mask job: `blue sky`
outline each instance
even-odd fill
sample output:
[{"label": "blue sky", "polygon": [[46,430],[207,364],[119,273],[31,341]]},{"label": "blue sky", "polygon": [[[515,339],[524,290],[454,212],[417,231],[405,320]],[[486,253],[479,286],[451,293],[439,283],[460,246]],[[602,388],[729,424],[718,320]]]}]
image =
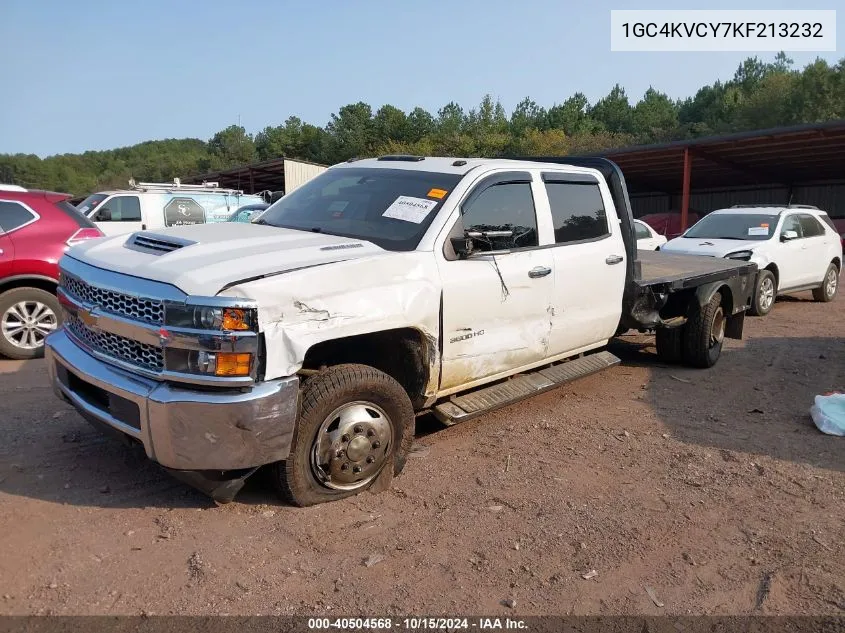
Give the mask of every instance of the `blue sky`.
[{"label": "blue sky", "polygon": [[[526,95],[546,107],[581,90],[594,102],[619,82],[634,101],[651,85],[673,97],[691,96],[700,85],[731,76],[745,53],[611,53],[609,31],[610,9],[712,8],[773,9],[836,9],[838,1],[818,0],[814,3],[748,0],[742,3],[713,0],[685,6],[677,1],[459,0],[263,0],[185,0],[130,2],[102,0],[0,0],[0,81],[5,96],[0,102],[0,152],[50,154],[119,147],[146,140],[177,137],[209,138],[215,132],[238,121],[253,133],[293,115],[322,126],[340,106],[361,100],[376,108],[386,102],[407,110],[419,105],[433,112],[453,99],[468,109],[488,93],[500,99],[508,111]],[[845,11],[838,11],[838,53],[789,54],[800,67],[818,56],[833,62],[844,56]]]}]

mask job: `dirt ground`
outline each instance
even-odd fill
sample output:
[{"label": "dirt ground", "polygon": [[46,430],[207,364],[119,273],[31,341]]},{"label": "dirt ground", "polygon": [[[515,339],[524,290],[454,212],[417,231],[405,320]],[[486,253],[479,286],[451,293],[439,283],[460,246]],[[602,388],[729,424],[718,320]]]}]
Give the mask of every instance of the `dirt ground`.
[{"label": "dirt ground", "polygon": [[422,418],[414,454],[391,490],[305,510],[282,506],[263,479],[255,477],[235,503],[220,507],[164,474],[138,453],[103,437],[51,394],[43,361],[0,364],[0,614],[294,614],[382,616],[408,614],[844,614],[845,605],[845,439],[822,435],[807,415],[814,395],[845,387],[845,299],[824,306],[800,297],[779,301],[769,318],[747,320],[745,341],[730,341],[717,367],[706,371],[660,366],[646,337],[630,337],[613,346],[624,365],[447,430]]}]

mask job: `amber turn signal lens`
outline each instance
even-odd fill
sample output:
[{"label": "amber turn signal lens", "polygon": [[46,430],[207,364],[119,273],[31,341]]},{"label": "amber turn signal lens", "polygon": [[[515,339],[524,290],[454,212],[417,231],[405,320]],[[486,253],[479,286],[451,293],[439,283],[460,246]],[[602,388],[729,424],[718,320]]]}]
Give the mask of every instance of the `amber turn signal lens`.
[{"label": "amber turn signal lens", "polygon": [[251,328],[247,320],[247,314],[245,310],[239,309],[233,309],[229,308],[224,310],[222,322],[222,330],[247,330]]},{"label": "amber turn signal lens", "polygon": [[250,370],[252,355],[248,353],[216,353],[216,364],[215,375],[220,376],[249,376]]}]

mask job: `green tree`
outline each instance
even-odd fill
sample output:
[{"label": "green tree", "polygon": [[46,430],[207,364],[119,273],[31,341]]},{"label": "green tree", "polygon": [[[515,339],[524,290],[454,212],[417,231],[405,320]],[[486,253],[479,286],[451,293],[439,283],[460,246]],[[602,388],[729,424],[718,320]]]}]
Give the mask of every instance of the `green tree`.
[{"label": "green tree", "polygon": [[650,87],[646,92],[642,100],[637,103],[632,112],[632,131],[641,142],[652,142],[669,140],[678,127],[678,109],[676,104],[666,95]]},{"label": "green tree", "polygon": [[617,83],[607,96],[598,101],[590,110],[590,115],[604,126],[608,131],[618,133],[632,133],[632,111],[625,90]]}]

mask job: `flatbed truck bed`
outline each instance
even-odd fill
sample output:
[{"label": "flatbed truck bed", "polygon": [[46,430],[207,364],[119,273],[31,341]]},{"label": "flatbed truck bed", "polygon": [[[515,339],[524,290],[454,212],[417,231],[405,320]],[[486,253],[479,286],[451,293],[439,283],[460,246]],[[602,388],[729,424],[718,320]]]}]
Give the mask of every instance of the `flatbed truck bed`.
[{"label": "flatbed truck bed", "polygon": [[638,251],[637,259],[641,263],[639,274],[634,277],[635,283],[643,287],[666,286],[673,290],[690,288],[716,281],[736,278],[756,271],[756,265],[751,263],[705,256],[669,254],[658,251]]}]

